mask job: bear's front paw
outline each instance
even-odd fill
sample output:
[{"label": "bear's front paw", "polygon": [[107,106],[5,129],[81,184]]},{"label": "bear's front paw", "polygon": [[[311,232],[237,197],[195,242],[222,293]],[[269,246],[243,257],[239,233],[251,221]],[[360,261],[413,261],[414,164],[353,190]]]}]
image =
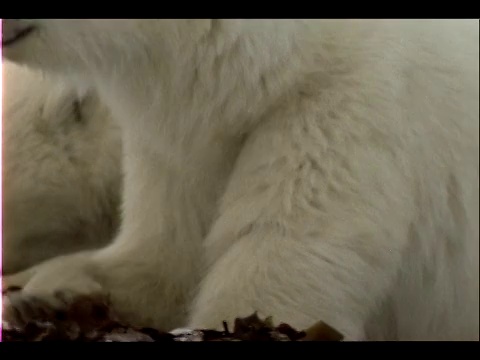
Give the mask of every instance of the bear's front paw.
[{"label": "bear's front paw", "polygon": [[10,291],[21,290],[30,280],[35,274],[38,269],[35,267],[15,274],[7,275],[2,277],[2,294]]},{"label": "bear's front paw", "polygon": [[12,326],[22,327],[32,321],[55,320],[55,316],[67,311],[78,298],[106,299],[107,295],[100,284],[93,277],[90,271],[92,267],[87,256],[66,256],[43,264],[29,280],[23,288],[17,291],[9,291],[5,293],[4,298],[3,320]]},{"label": "bear's front paw", "polygon": [[48,321],[53,322],[58,320],[62,320],[62,316],[68,311],[71,306],[79,296],[63,290],[59,290],[52,294],[35,295],[26,293],[22,291],[8,291],[3,297],[4,310],[3,311],[3,320],[10,326],[22,328],[29,323],[35,321]]}]

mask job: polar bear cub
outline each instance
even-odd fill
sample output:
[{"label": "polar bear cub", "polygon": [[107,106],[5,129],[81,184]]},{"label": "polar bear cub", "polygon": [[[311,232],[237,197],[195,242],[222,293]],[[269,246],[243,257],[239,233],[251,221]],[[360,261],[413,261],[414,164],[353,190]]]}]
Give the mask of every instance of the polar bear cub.
[{"label": "polar bear cub", "polygon": [[112,121],[107,110],[92,92],[80,93],[60,79],[5,61],[3,65],[4,90],[3,109],[3,145],[4,149],[3,170],[3,274],[11,274],[58,255],[101,246],[111,240],[118,228],[121,184],[121,141],[119,128]]},{"label": "polar bear cub", "polygon": [[100,250],[57,258],[32,269],[23,280],[25,288],[7,298],[5,315],[17,324],[66,305],[61,299],[74,299],[76,295],[106,295],[121,318],[136,324],[167,329],[175,327],[212,327],[256,311],[302,329],[321,319],[342,332],[347,340],[478,339],[479,91],[479,21],[427,20],[352,20],[144,19],[100,20],[4,19],[2,49],[9,60],[54,73],[75,76],[79,82],[95,86],[123,131],[125,178],[122,227],[112,244]]}]

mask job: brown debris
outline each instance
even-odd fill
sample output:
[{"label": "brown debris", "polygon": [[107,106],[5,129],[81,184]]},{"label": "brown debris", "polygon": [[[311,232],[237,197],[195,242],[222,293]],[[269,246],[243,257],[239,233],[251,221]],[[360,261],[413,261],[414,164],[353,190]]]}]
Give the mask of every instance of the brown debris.
[{"label": "brown debris", "polygon": [[340,341],[344,338],[339,332],[323,322],[319,322],[304,331],[297,331],[289,325],[284,323],[274,327],[271,317],[261,320],[256,313],[244,318],[235,318],[233,331],[230,331],[227,323],[223,321],[223,331],[219,331],[207,329],[187,330],[181,333],[170,333],[155,329],[128,326],[117,321],[114,315],[106,302],[99,299],[85,298],[79,298],[66,312],[58,313],[53,318],[46,321],[35,321],[31,322],[21,329],[9,327],[9,324],[3,323],[2,337],[3,342],[29,342],[52,341],[87,342],[148,342],[171,341],[323,341]]},{"label": "brown debris", "polygon": [[335,329],[323,322],[318,322],[306,330],[305,331],[305,337],[302,338],[301,341],[342,341],[345,337]]}]

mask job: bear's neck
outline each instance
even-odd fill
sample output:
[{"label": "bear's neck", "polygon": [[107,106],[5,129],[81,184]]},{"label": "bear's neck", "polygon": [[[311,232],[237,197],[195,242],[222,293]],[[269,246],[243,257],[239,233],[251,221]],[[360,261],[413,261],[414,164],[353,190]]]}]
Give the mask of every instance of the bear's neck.
[{"label": "bear's neck", "polygon": [[297,96],[296,85],[302,83],[307,69],[307,56],[298,50],[301,46],[294,37],[268,38],[261,33],[248,33],[243,36],[233,37],[220,48],[210,43],[200,44],[178,58],[176,64],[148,65],[112,79],[99,79],[100,91],[109,104],[122,128],[128,178],[128,174],[140,158],[147,159],[141,166],[158,168],[167,183],[175,184],[181,191],[176,195],[188,198],[199,197],[207,210],[202,215],[202,223],[208,224],[229,177],[244,142],[253,128],[258,125],[266,114],[288,98]]},{"label": "bear's neck", "polygon": [[259,31],[243,31],[235,36],[228,34],[220,39],[213,38],[184,49],[175,57],[150,54],[152,58],[163,59],[157,63],[147,61],[123,70],[116,69],[117,76],[110,75],[108,80],[100,78],[98,84],[114,112],[114,116],[120,123],[128,142],[139,142],[148,147],[158,156],[165,156],[183,162],[198,161],[197,156],[203,157],[203,153],[212,147],[223,147],[226,154],[226,160],[231,161],[231,153],[227,148],[241,144],[241,140],[258,124],[267,112],[285,102],[287,97],[298,96],[296,85],[301,83],[309,69],[312,54],[305,54],[305,47],[301,45],[302,36],[292,31],[275,34]]}]

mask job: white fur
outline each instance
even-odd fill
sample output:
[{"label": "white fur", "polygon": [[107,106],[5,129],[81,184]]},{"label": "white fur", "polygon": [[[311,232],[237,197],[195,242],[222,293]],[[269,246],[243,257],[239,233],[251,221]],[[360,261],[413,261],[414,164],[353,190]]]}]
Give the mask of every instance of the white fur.
[{"label": "white fur", "polygon": [[58,73],[77,75],[83,83],[94,83],[124,131],[125,161],[124,221],[114,243],[101,251],[58,258],[30,271],[24,292],[9,300],[6,316],[22,313],[22,304],[34,304],[33,296],[55,303],[54,291],[92,294],[97,291],[109,295],[115,308],[125,319],[139,324],[160,327],[214,327],[255,310],[302,329],[321,319],[339,329],[348,339],[403,340],[478,339],[479,161],[479,21],[423,20],[139,20],[4,20],[4,28],[9,36],[29,25],[37,26],[29,36],[3,49],[6,58]]},{"label": "white fur", "polygon": [[57,255],[105,245],[114,235],[119,222],[119,212],[121,177],[121,141],[119,129],[111,120],[106,109],[92,93],[80,94],[64,81],[5,61],[3,66],[5,93],[3,111],[4,134],[3,197],[4,214],[3,225],[3,273],[9,274],[26,268]]}]

